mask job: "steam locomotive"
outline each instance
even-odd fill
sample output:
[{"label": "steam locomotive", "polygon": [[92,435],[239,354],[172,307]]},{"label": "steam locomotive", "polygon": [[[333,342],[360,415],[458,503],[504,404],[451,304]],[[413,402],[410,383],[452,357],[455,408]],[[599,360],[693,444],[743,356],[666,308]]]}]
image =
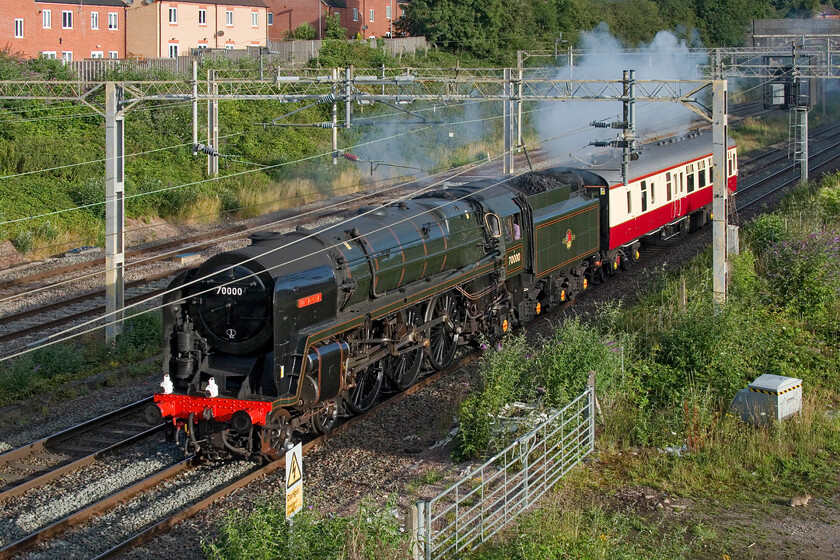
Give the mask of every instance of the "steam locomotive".
[{"label": "steam locomotive", "polygon": [[[324,433],[334,427],[341,415],[369,411],[385,386],[401,391],[415,383],[424,362],[438,371],[451,364],[459,346],[475,340],[480,335],[498,336],[586,290],[592,283],[631,265],[645,240],[673,235],[702,226],[709,217],[712,194],[711,137],[695,131],[686,136],[643,145],[639,158],[630,169],[634,177],[623,184],[617,168],[610,171],[599,156],[578,167],[557,167],[510,178],[480,179],[382,206],[363,208],[340,224],[289,233],[256,233],[246,248],[217,255],[174,279],[164,305],[164,382],[145,414],[150,424],[167,420],[172,437],[183,438],[184,449],[213,457],[225,454],[276,459],[298,432]],[[730,140],[727,161],[727,187],[734,192],[737,174],[736,149]]]}]

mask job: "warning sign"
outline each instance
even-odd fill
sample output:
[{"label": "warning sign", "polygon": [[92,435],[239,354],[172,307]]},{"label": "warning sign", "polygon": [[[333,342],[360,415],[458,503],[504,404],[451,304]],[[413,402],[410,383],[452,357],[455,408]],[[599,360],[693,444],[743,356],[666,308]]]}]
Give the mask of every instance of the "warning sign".
[{"label": "warning sign", "polygon": [[296,455],[292,453],[292,460],[291,464],[287,466],[288,479],[287,480],[287,488],[291,488],[294,485],[301,480],[301,471],[298,459]]},{"label": "warning sign", "polygon": [[302,509],[302,448],[301,443],[299,443],[286,453],[286,515],[287,519],[291,518]]}]

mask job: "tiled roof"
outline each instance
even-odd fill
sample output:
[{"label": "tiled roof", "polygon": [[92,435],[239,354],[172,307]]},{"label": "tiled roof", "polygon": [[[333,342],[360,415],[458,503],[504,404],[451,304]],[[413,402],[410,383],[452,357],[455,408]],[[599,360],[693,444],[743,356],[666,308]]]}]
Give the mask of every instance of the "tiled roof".
[{"label": "tiled roof", "polygon": [[[260,7],[267,7],[266,3],[262,0],[177,0],[181,3],[205,4],[214,5],[232,5],[237,6]],[[141,2],[144,0],[135,0],[135,2]]]},{"label": "tiled roof", "polygon": [[81,5],[88,6],[97,6],[120,7],[125,7],[126,3],[121,0],[36,0],[37,5],[41,3],[56,4]]}]

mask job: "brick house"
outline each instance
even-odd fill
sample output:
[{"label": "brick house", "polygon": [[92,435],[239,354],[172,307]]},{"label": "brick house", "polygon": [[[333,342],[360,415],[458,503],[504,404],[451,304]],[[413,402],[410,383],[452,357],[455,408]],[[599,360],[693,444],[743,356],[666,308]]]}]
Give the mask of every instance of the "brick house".
[{"label": "brick house", "polygon": [[840,19],[840,11],[829,5],[824,4],[819,6],[816,12],[816,18],[823,19]]},{"label": "brick house", "polygon": [[34,58],[40,55],[50,58],[62,58],[66,60],[78,60],[88,58],[121,58],[125,56],[126,35],[125,14],[126,4],[121,0],[36,0],[32,1],[0,0],[0,48],[6,48],[12,53],[28,58]]},{"label": "brick house", "polygon": [[195,48],[228,49],[243,49],[249,46],[265,46],[267,38],[267,8],[263,0],[135,0],[126,13],[127,28],[126,49],[129,57],[172,57],[189,54],[190,50]]},{"label": "brick house", "polygon": [[341,26],[347,29],[348,38],[359,36],[366,38],[374,37],[379,38],[395,36],[394,22],[401,17],[408,0],[265,0],[269,10],[268,20],[269,24],[268,36],[271,41],[282,41],[286,34],[304,23],[309,23],[316,31],[316,39],[323,38],[326,27],[326,17],[339,16]]}]

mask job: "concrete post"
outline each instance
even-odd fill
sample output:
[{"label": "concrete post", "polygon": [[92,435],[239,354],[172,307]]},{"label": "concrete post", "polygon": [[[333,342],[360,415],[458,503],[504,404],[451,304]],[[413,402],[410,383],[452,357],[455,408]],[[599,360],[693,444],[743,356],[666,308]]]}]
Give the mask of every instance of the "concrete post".
[{"label": "concrete post", "polygon": [[[211,97],[208,101],[208,118],[207,123],[208,143],[217,153],[219,149],[218,100]],[[214,155],[208,154],[208,165],[207,169],[208,175],[213,176],[218,175],[218,157]],[[211,95],[218,95],[218,85],[215,79],[215,70],[208,70],[209,88]]]},{"label": "concrete post", "polygon": [[503,102],[503,147],[504,151],[503,158],[503,174],[510,174],[514,173],[514,148],[513,144],[514,140],[513,105],[512,94],[513,90],[512,77],[512,70],[509,68],[504,68],[504,75],[503,94],[505,98]]},{"label": "concrete post", "polygon": [[[332,161],[333,165],[338,165],[338,105],[336,100],[334,99],[332,106]],[[332,68],[332,86],[331,91],[334,97],[338,94],[338,68]]]},{"label": "concrete post", "polygon": [[197,60],[193,60],[192,63],[192,133],[193,155],[198,154],[196,149],[198,142],[198,73],[198,64]]},{"label": "concrete post", "polygon": [[105,327],[106,341],[111,342],[121,333],[124,303],[124,115],[121,107],[123,88],[114,82],[107,82],[106,87],[106,170],[105,174],[106,192],[106,305],[107,322],[119,321]]},{"label": "concrete post", "polygon": [[727,98],[727,81],[719,79],[713,81],[713,200],[712,204],[713,220],[713,288],[715,305],[723,304],[726,300],[727,256],[726,249],[727,201],[728,196],[727,179],[727,139],[728,135]]}]

